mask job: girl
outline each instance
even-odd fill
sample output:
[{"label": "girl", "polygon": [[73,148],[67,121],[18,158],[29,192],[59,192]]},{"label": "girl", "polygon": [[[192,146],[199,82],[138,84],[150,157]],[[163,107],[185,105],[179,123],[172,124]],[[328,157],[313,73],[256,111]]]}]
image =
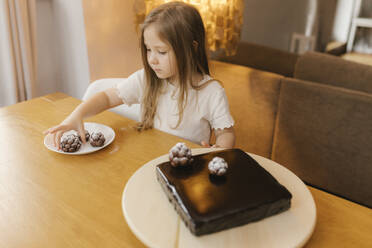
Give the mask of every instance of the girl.
[{"label": "girl", "polygon": [[205,31],[199,11],[190,5],[180,2],[171,2],[155,8],[146,18],[141,28],[141,49],[144,68],[134,73],[126,79],[118,83],[115,87],[96,94],[81,104],[60,124],[49,129],[44,133],[53,135],[54,145],[59,148],[62,134],[69,130],[76,130],[85,143],[83,119],[99,113],[110,108],[123,104],[141,103],[141,120],[138,126],[139,131],[154,127],[161,130],[198,143],[208,148],[212,128],[216,138],[216,142],[213,147],[233,148],[235,140],[233,127],[234,122],[230,114],[226,95],[222,86],[210,77],[205,45]]}]

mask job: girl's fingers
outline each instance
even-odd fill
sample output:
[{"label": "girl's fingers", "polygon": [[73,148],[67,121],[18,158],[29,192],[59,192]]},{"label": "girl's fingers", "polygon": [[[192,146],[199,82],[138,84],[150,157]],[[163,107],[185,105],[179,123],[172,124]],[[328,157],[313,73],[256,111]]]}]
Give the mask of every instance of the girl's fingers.
[{"label": "girl's fingers", "polygon": [[57,149],[59,150],[60,148],[60,140],[63,134],[63,131],[57,131],[56,135],[55,133],[55,138],[54,142],[55,142],[54,144]]},{"label": "girl's fingers", "polygon": [[82,143],[86,143],[85,132],[85,131],[81,132],[79,134],[81,138],[82,142]]},{"label": "girl's fingers", "polygon": [[44,130],[44,134],[52,133],[50,134],[52,134],[60,130],[68,128],[64,125],[58,125],[53,127],[52,127],[48,129],[45,131]]},{"label": "girl's fingers", "polygon": [[81,127],[78,132],[79,137],[80,136],[83,143],[86,143],[85,135],[85,131],[84,128]]},{"label": "girl's fingers", "polygon": [[48,129],[44,131],[43,132],[44,135],[48,134],[52,134],[51,130],[53,129],[51,128]]},{"label": "girl's fingers", "polygon": [[216,144],[212,145],[204,141],[202,141],[201,144],[203,147],[210,148],[219,148],[220,146]]},{"label": "girl's fingers", "polygon": [[57,147],[56,138],[56,134],[54,133],[55,134],[51,134],[53,138],[53,143],[54,147],[59,148]]},{"label": "girl's fingers", "polygon": [[83,143],[85,143],[86,142],[85,135],[84,123],[82,121],[79,126],[78,135],[80,135],[82,142]]},{"label": "girl's fingers", "polygon": [[58,125],[53,127],[52,127],[44,131],[43,134],[52,135],[53,145],[58,149],[60,149],[60,140],[64,132],[69,130],[70,129],[68,125]]},{"label": "girl's fingers", "polygon": [[206,148],[210,147],[209,143],[208,143],[204,141],[202,141],[201,144],[203,147],[208,147]]},{"label": "girl's fingers", "polygon": [[53,143],[54,147],[58,148],[57,141],[57,133],[53,133]]}]

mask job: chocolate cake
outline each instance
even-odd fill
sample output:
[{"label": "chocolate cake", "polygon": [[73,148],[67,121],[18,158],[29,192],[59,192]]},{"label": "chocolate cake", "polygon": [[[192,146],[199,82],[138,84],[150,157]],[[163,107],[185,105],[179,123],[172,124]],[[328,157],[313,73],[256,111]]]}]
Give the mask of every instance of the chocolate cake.
[{"label": "chocolate cake", "polygon": [[[283,186],[251,157],[240,149],[230,149],[193,156],[194,160],[188,167],[174,167],[168,162],[157,165],[156,170],[157,178],[166,194],[190,231],[197,236],[212,233],[262,219],[284,211],[290,208],[292,195],[287,189]],[[208,163],[216,156],[223,158],[228,164],[228,169],[225,175],[219,176],[210,174],[208,168]]]}]

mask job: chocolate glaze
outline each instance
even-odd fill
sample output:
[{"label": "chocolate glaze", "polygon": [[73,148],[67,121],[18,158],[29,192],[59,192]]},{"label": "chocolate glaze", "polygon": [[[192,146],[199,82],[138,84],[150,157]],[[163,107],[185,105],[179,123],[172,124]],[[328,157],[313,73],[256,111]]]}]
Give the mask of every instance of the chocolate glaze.
[{"label": "chocolate glaze", "polygon": [[[195,156],[192,164],[186,168],[181,167],[173,168],[168,161],[158,165],[156,169],[158,179],[169,199],[173,203],[176,210],[179,214],[192,233],[199,235],[211,233],[261,219],[286,210],[290,207],[290,201],[292,196],[288,190],[283,186],[269,173],[263,168],[251,157],[240,149],[229,149]],[[208,164],[216,155],[225,159],[229,167],[226,175],[221,177],[209,175]]]}]

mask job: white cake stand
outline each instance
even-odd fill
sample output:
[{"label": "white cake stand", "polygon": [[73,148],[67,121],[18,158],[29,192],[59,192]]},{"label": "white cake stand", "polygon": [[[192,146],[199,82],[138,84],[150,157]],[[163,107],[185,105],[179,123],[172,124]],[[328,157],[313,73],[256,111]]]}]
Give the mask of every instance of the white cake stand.
[{"label": "white cake stand", "polygon": [[[259,221],[211,234],[198,237],[193,235],[183,223],[166,196],[156,178],[155,169],[157,164],[168,161],[168,155],[162,156],[149,162],[136,171],[126,184],[122,199],[122,207],[125,218],[133,233],[147,246],[164,248],[171,247],[191,247],[195,248],[202,247],[211,247],[215,248],[224,247],[302,247],[310,237],[314,229],[316,221],[316,208],[312,195],[304,183],[294,174],[284,167],[270,160],[254,154],[249,154],[263,167],[268,171],[283,185],[290,191],[293,197],[291,207],[288,211],[267,218]],[[217,150],[210,148],[192,149],[192,155],[200,154]]]}]

